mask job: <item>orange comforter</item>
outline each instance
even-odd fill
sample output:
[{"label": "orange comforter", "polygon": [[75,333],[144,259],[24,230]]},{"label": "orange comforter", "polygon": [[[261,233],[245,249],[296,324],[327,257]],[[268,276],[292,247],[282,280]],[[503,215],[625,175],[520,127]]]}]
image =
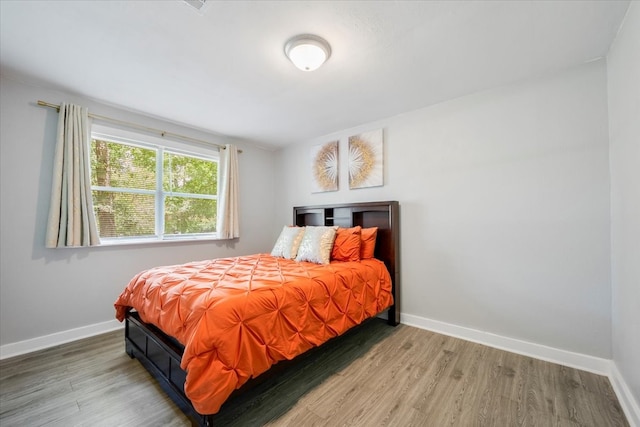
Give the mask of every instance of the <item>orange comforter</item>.
[{"label": "orange comforter", "polygon": [[381,261],[369,259],[358,262],[332,262],[329,266],[300,262],[260,254],[250,256],[193,262],[181,265],[154,268],[138,273],[115,302],[116,316],[121,322],[130,308],[136,309],[143,321],[153,324],[185,345],[181,368],[187,371],[185,393],[200,414],[214,414],[233,391],[280,360],[291,359],[314,346],[321,344],[382,311],[393,303],[389,273]]}]

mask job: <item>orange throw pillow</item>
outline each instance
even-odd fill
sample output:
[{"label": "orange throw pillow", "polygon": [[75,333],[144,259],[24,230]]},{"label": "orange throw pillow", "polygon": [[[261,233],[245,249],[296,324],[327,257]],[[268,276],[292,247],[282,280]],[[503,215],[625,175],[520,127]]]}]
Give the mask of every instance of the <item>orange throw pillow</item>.
[{"label": "orange throw pillow", "polygon": [[361,241],[361,226],[357,226],[352,228],[338,228],[331,255],[331,260],[342,261],[360,261]]},{"label": "orange throw pillow", "polygon": [[378,227],[373,227],[369,228],[361,228],[361,238],[360,259],[368,259],[374,257],[374,253],[377,234]]}]

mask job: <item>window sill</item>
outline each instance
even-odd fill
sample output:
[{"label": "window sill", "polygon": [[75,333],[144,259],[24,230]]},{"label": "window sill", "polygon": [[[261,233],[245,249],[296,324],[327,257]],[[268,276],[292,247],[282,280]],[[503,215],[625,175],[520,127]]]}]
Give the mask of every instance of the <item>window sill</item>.
[{"label": "window sill", "polygon": [[213,235],[199,236],[169,237],[163,239],[153,238],[132,238],[128,239],[106,238],[102,238],[100,243],[97,247],[127,246],[134,245],[146,245],[169,244],[179,243],[202,242],[226,240],[218,238],[214,233]]}]

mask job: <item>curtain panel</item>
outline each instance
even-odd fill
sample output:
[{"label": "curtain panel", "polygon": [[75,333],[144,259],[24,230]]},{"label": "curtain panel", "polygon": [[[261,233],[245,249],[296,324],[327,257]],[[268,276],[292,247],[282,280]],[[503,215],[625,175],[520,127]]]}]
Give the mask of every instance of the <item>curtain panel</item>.
[{"label": "curtain panel", "polygon": [[238,204],[239,199],[238,190],[238,151],[236,146],[227,143],[224,149],[220,149],[219,162],[219,185],[217,221],[217,230],[218,238],[223,239],[239,238]]},{"label": "curtain panel", "polygon": [[71,104],[64,103],[60,105],[52,182],[52,191],[46,238],[46,248],[91,246],[100,244],[93,208],[91,191],[90,172],[89,143],[90,127],[87,108]]}]

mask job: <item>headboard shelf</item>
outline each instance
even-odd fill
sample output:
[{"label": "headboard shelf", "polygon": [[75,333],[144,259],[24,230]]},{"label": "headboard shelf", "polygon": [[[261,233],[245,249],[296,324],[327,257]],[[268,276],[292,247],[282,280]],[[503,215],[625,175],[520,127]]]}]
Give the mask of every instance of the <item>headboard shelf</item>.
[{"label": "headboard shelf", "polygon": [[347,228],[358,226],[365,228],[378,227],[375,253],[375,257],[384,262],[392,278],[392,291],[394,299],[394,306],[389,309],[389,324],[396,325],[400,322],[399,267],[399,201],[384,201],[382,202],[369,202],[314,206],[302,206],[293,208],[293,223],[298,226],[337,226]]}]

